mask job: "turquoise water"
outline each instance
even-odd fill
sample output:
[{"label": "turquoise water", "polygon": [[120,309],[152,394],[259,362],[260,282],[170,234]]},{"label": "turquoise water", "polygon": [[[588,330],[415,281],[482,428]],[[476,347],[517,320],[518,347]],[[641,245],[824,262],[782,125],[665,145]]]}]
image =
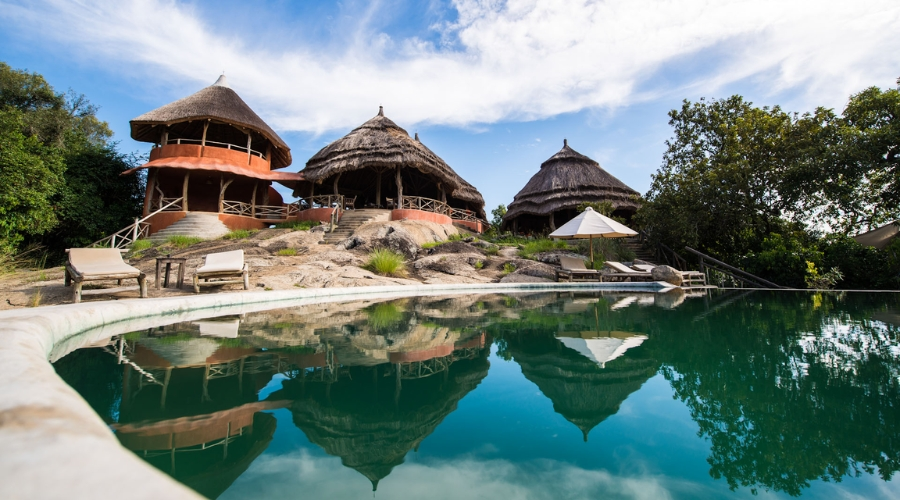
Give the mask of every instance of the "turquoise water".
[{"label": "turquoise water", "polygon": [[109,424],[124,445],[156,467],[210,498],[583,498],[900,497],[900,486],[892,479],[900,464],[900,299],[896,294],[823,294],[730,291],[696,295],[556,293],[441,297],[322,305],[169,325],[112,338],[109,344],[75,351],[56,363],[57,372],[81,394]]}]

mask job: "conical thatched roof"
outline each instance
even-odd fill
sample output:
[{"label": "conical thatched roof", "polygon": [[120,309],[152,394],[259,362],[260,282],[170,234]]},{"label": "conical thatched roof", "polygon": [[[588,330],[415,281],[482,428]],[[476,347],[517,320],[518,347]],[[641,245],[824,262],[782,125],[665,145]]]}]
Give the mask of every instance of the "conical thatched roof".
[{"label": "conical thatched roof", "polygon": [[619,359],[603,368],[575,351],[566,348],[540,352],[522,349],[517,345],[510,344],[510,349],[514,359],[520,366],[525,377],[537,385],[541,392],[553,402],[554,410],[580,429],[586,442],[589,432],[601,422],[618,412],[621,403],[631,394],[639,389],[643,383],[656,373],[656,362],[645,359]]},{"label": "conical thatched roof", "polygon": [[243,100],[236,92],[229,87],[223,74],[214,84],[186,97],[143,114],[131,121],[131,136],[135,141],[154,142],[159,140],[159,125],[169,125],[182,122],[210,119],[236,126],[248,128],[266,137],[273,145],[272,169],[287,167],[292,161],[289,147]]},{"label": "conical thatched roof", "polygon": [[514,198],[504,218],[504,223],[522,214],[530,214],[544,216],[563,209],[573,209],[583,202],[611,201],[615,209],[637,209],[639,204],[631,198],[640,194],[606,171],[595,161],[573,150],[564,139],[564,145],[561,150],[543,163],[540,169]]},{"label": "conical thatched roof", "polygon": [[448,196],[479,205],[479,211],[483,212],[484,200],[476,188],[465,181],[443,160],[418,140],[410,137],[407,131],[385,116],[380,106],[378,114],[343,137],[326,146],[311,158],[302,172],[307,180],[313,182],[320,182],[337,174],[367,168],[392,168],[399,165],[414,168],[442,183]]}]

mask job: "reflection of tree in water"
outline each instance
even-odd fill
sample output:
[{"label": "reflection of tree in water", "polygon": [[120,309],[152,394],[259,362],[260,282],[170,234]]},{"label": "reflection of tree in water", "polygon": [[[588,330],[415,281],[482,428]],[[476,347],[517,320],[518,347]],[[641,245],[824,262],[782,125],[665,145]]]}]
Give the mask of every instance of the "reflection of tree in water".
[{"label": "reflection of tree in water", "polygon": [[323,448],[328,454],[341,457],[343,465],[355,469],[369,479],[375,490],[379,481],[388,475],[394,467],[402,463],[407,453],[416,448],[456,407],[458,402],[478,385],[488,372],[488,345],[473,359],[463,359],[452,362],[447,370],[424,378],[398,380],[396,365],[379,365],[371,367],[347,367],[348,375],[332,383],[307,381],[301,377],[284,383],[284,391],[271,396],[275,398],[287,397],[295,400],[292,406],[294,422],[306,435],[311,442]]},{"label": "reflection of tree in water", "polygon": [[693,322],[688,318],[697,311],[682,310],[681,321],[671,321],[652,342],[653,354],[664,363],[663,373],[711,443],[710,474],[716,478],[725,478],[732,489],[739,486],[760,487],[797,495],[815,479],[840,481],[843,476],[877,472],[883,480],[889,480],[900,464],[900,361],[897,356],[899,328],[870,321],[873,310],[891,307],[897,311],[897,298],[890,296],[830,295],[815,297],[806,294],[767,296],[760,293]]}]

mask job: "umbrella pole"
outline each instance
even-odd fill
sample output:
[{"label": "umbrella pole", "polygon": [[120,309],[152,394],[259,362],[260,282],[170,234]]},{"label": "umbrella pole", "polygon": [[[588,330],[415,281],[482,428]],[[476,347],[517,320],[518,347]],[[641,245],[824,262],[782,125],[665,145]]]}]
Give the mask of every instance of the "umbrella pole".
[{"label": "umbrella pole", "polygon": [[594,256],[592,239],[592,235],[590,236],[589,237],[590,257],[591,263],[591,267],[593,270],[594,266]]}]

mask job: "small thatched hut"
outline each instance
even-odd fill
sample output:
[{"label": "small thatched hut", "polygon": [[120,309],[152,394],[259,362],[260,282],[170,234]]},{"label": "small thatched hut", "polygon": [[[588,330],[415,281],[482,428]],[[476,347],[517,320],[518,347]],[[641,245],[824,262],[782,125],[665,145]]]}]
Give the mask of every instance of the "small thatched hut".
[{"label": "small thatched hut", "polygon": [[637,198],[640,194],[606,171],[594,160],[577,152],[568,146],[566,139],[563,148],[542,164],[539,170],[515,197],[503,219],[502,228],[517,231],[542,232],[552,231],[578,214],[577,207],[584,202],[594,203],[607,201],[613,204],[615,216],[630,217],[640,207]]},{"label": "small thatched hut", "polygon": [[484,219],[484,201],[480,193],[470,184],[465,181],[445,162],[419,140],[418,134],[412,139],[406,131],[384,115],[383,108],[379,107],[378,114],[346,135],[323,148],[308,161],[302,173],[306,180],[293,192],[296,197],[311,197],[318,194],[338,194],[355,198],[356,207],[382,207],[387,205],[386,199],[392,199],[394,207],[403,208],[403,197],[422,197],[441,201],[453,208],[471,211]]}]

